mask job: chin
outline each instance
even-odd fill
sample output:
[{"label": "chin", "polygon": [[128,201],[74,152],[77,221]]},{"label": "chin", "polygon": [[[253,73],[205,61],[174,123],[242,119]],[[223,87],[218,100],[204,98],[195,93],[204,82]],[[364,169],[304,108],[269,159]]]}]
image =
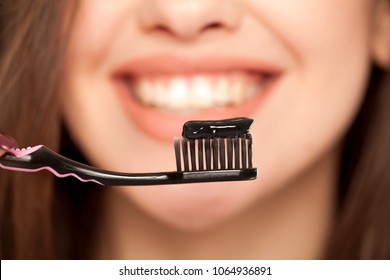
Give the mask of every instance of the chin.
[{"label": "chin", "polygon": [[167,227],[177,230],[189,232],[202,232],[214,229],[232,219],[246,208],[253,201],[255,196],[250,192],[242,192],[242,188],[246,188],[241,183],[224,182],[220,183],[189,184],[184,186],[174,185],[149,188],[128,188],[124,187],[120,189],[121,194],[131,201],[140,209],[150,217],[152,221],[162,224]]}]

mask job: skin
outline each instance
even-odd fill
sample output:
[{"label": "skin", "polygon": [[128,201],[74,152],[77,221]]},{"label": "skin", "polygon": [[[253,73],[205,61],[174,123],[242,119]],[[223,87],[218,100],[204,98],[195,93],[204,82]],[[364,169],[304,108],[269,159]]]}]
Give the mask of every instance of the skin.
[{"label": "skin", "polygon": [[[200,185],[110,188],[106,193],[106,210],[96,244],[96,256],[104,258],[320,258],[333,220],[333,204],[341,140],[361,105],[371,63],[374,59],[388,66],[389,40],[379,26],[390,16],[377,7],[381,1],[367,0],[324,1],[296,0],[293,5],[290,1],[236,0],[163,0],[123,0],[112,3],[102,0],[84,0],[77,16],[67,59],[66,94],[62,95],[64,118],[73,137],[89,160],[96,166],[117,171],[138,172],[175,170],[172,144],[159,141],[142,132],[125,114],[117,97],[110,75],[115,68],[129,60],[160,54],[181,54],[190,57],[218,54],[270,61],[282,69],[282,74],[267,98],[251,116],[255,121],[251,130],[254,141],[254,163],[260,170],[259,179],[249,182],[204,184]],[[219,23],[212,28],[210,23]]]}]

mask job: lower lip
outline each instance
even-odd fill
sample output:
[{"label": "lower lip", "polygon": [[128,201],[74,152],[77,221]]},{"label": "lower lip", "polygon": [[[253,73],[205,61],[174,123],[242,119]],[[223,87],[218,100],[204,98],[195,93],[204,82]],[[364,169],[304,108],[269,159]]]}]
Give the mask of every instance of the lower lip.
[{"label": "lower lip", "polygon": [[173,138],[181,136],[182,132],[182,127],[184,123],[190,120],[212,120],[225,119],[239,117],[250,117],[261,105],[272,90],[275,84],[276,78],[269,82],[261,92],[242,104],[237,106],[224,107],[201,111],[189,114],[163,111],[156,108],[144,106],[137,101],[129,90],[128,86],[125,85],[121,79],[114,78],[114,83],[119,100],[125,113],[128,117],[137,127],[141,131],[156,141],[165,142],[171,142]]}]

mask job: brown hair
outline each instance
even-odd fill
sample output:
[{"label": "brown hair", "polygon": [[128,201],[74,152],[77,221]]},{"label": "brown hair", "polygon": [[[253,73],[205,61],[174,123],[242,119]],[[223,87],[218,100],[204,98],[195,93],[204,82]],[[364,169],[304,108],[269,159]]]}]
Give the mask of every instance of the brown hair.
[{"label": "brown hair", "polygon": [[[12,135],[16,138],[21,146],[41,143],[57,150],[59,143],[59,109],[57,97],[59,81],[61,75],[63,47],[59,30],[62,23],[66,0],[36,0],[32,1],[16,0],[1,1],[0,16],[1,27],[0,32],[0,129]],[[7,172],[2,170],[0,174],[0,258],[30,259],[51,258],[56,256],[53,244],[54,233],[52,220],[53,200],[53,178],[44,172],[33,175]]]},{"label": "brown hair", "polygon": [[359,113],[345,138],[343,154],[339,180],[339,207],[336,228],[330,242],[328,253],[328,258],[333,259],[390,259],[390,174],[389,170],[390,162],[390,71],[385,71],[374,67],[371,79],[363,105]]},{"label": "brown hair", "polygon": [[[69,3],[78,1],[53,0],[1,0],[0,6],[0,129],[15,137],[21,146],[43,144],[55,150],[60,150],[61,124],[58,95],[63,66],[63,57],[67,31],[60,33],[64,22],[64,11],[74,11],[76,7]],[[333,259],[378,258],[390,258],[390,173],[386,170],[390,164],[390,72],[374,68],[372,77],[366,99],[360,112],[345,139],[342,165],[340,177],[338,216],[334,232],[329,241],[329,249],[326,257]],[[91,189],[83,184],[83,188],[72,187],[64,181],[57,185],[51,175],[45,172],[30,174],[11,172],[0,169],[0,259],[21,259],[90,258],[88,244],[84,240],[90,240],[90,232],[94,225],[93,218],[87,223],[85,217],[97,217],[95,210],[99,209],[99,199],[93,200],[96,204],[81,206],[86,198],[92,195],[99,195],[99,189]]]}]

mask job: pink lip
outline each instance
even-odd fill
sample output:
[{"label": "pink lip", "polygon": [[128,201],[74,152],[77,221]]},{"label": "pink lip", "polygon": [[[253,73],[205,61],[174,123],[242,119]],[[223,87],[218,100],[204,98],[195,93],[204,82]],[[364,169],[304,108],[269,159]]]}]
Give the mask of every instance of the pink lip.
[{"label": "pink lip", "polygon": [[[197,58],[186,58],[174,56],[155,56],[130,61],[122,65],[113,71],[112,77],[114,86],[119,99],[126,114],[133,123],[144,133],[158,141],[172,141],[173,137],[181,136],[182,125],[189,120],[207,120],[251,116],[259,107],[272,90],[282,71],[281,67],[274,66],[269,63],[261,62],[251,59],[240,58],[218,57],[214,56]],[[257,95],[252,99],[245,103],[238,106],[221,108],[217,108],[192,114],[181,114],[170,112],[162,111],[156,108],[151,108],[143,106],[135,99],[124,82],[124,78],[151,75],[171,75],[214,72],[213,71],[223,72],[224,71],[248,71],[268,76],[272,78],[262,93]]]},{"label": "pink lip", "polygon": [[215,56],[189,57],[181,57],[169,55],[162,56],[157,56],[135,59],[123,64],[113,71],[113,76],[124,75],[122,74],[135,75],[171,74],[202,72],[241,70],[254,71],[261,73],[276,75],[281,73],[281,68],[273,65],[269,63],[252,59]]}]

